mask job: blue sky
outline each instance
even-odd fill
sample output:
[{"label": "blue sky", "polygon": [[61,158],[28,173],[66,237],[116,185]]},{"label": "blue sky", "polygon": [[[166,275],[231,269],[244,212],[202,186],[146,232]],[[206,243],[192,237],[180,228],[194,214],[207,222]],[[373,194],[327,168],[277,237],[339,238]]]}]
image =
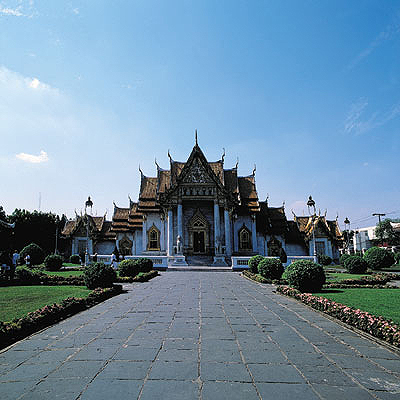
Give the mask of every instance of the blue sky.
[{"label": "blue sky", "polygon": [[186,161],[194,144],[194,130],[198,129],[199,143],[209,161],[219,159],[225,147],[227,168],[232,167],[239,156],[239,174],[248,175],[257,165],[256,180],[260,200],[269,196],[270,206],[280,206],[284,202],[289,218],[292,210],[301,215],[307,211],[305,201],[311,193],[318,208],[333,220],[338,213],[340,223],[348,216],[354,228],[376,224],[372,212],[386,212],[391,217],[400,217],[399,161],[400,147],[400,3],[396,1],[128,1],[0,1],[0,203],[9,214],[16,208],[37,209],[41,197],[41,210],[74,215],[74,209],[80,212],[88,195],[92,196],[96,213],[112,215],[113,201],[120,206],[128,206],[128,195],[137,200],[140,181],[139,164],[147,176],[155,175],[154,158],[163,168],[168,168],[167,149],[176,160]]}]

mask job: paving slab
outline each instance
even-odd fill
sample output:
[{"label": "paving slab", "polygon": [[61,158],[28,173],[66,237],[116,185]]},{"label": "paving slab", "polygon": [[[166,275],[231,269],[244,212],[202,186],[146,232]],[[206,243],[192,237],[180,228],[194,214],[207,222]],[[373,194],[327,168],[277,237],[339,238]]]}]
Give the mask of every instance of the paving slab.
[{"label": "paving slab", "polygon": [[293,398],[316,399],[400,399],[400,358],[399,354],[344,327],[292,299],[276,294],[273,285],[261,285],[243,278],[238,272],[223,273],[188,271],[184,273],[167,271],[149,282],[125,285],[126,292],[29,337],[0,353],[0,399],[93,399],[126,398],[142,400],[151,399],[264,399]]}]

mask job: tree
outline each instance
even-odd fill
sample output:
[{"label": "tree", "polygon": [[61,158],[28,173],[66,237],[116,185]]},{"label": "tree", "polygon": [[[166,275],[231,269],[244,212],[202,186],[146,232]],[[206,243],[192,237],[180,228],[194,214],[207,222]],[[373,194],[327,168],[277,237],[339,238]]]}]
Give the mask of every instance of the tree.
[{"label": "tree", "polygon": [[393,227],[391,223],[394,222],[390,219],[385,219],[376,225],[375,234],[378,241],[378,243],[382,244],[385,243],[389,245],[399,245],[400,243],[400,233],[396,232]]}]

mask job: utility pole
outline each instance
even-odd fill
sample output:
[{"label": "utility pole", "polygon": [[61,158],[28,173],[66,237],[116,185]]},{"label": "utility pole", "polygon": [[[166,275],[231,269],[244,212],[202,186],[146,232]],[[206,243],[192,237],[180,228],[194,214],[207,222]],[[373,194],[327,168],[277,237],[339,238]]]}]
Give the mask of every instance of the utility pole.
[{"label": "utility pole", "polygon": [[387,214],[383,213],[373,213],[372,216],[378,216],[379,224],[381,223],[381,217],[385,216]]},{"label": "utility pole", "polygon": [[[380,226],[381,221],[381,217],[385,216],[387,214],[383,213],[373,213],[372,216],[378,216],[379,224]],[[383,237],[381,243],[383,246]],[[375,234],[374,235],[375,237]]]}]

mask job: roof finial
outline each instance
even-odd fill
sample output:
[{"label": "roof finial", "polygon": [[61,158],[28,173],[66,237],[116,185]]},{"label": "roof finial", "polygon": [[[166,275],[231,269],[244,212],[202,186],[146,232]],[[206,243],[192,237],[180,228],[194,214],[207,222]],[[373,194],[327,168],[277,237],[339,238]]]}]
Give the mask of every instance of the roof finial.
[{"label": "roof finial", "polygon": [[222,162],[223,163],[224,163],[224,159],[226,154],[225,152],[225,148],[223,148],[223,153],[221,158]]},{"label": "roof finial", "polygon": [[157,167],[157,169],[161,169],[157,162],[157,161],[155,157],[155,164]]},{"label": "roof finial", "polygon": [[256,168],[256,164],[254,164],[254,167],[252,173],[253,178],[255,176]]},{"label": "roof finial", "polygon": [[267,203],[268,206],[269,194],[269,193],[267,193],[265,202]]},{"label": "roof finial", "polygon": [[238,167],[239,161],[239,157],[237,157],[236,166],[235,164],[235,169],[239,168]]},{"label": "roof finial", "polygon": [[171,162],[173,162],[173,160],[170,154],[170,150],[168,148],[168,157],[169,157]]},{"label": "roof finial", "polygon": [[139,163],[139,171],[141,175],[142,178],[144,175],[143,170],[142,172],[141,168]]},{"label": "roof finial", "polygon": [[195,145],[198,146],[198,140],[197,129],[195,129]]}]

